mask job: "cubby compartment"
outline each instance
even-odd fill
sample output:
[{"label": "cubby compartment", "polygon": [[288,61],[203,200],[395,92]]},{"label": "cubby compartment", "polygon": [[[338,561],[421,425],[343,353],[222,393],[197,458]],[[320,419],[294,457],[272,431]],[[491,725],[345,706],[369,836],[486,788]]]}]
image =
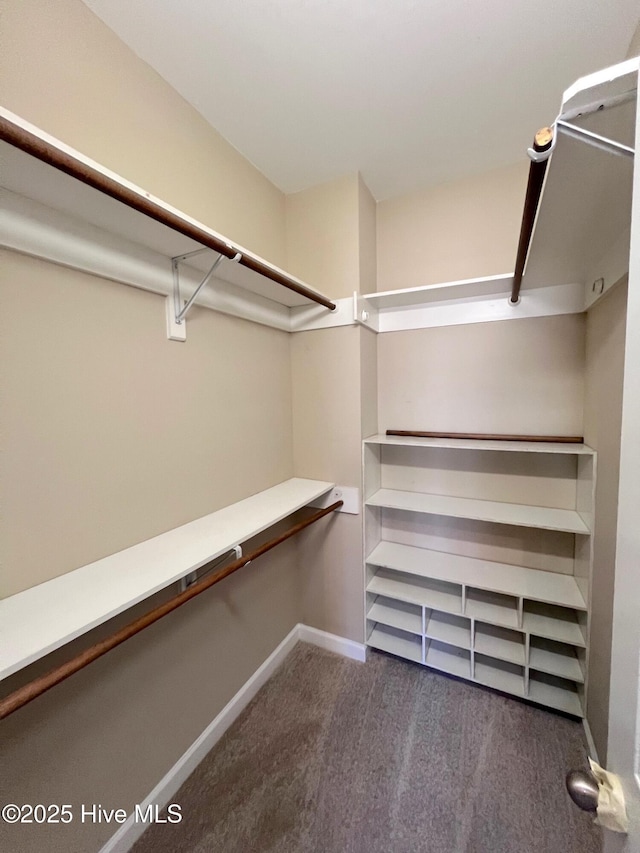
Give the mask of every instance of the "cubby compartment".
[{"label": "cubby compartment", "polygon": [[584,714],[582,699],[582,688],[571,681],[530,669],[528,699],[581,718]]},{"label": "cubby compartment", "polygon": [[422,638],[405,631],[378,623],[372,623],[367,642],[369,646],[418,663],[422,663]]},{"label": "cubby compartment", "polygon": [[535,601],[524,601],[523,629],[529,633],[542,637],[582,647],[586,646],[586,614],[582,612],[577,612],[571,609]]},{"label": "cubby compartment", "polygon": [[372,600],[368,609],[367,618],[371,621],[420,635],[422,631],[422,608],[417,605],[381,596],[369,596]]},{"label": "cubby compartment", "polygon": [[516,628],[519,626],[518,599],[514,597],[476,588],[467,588],[466,595],[466,605],[465,614],[472,618],[497,625]]},{"label": "cubby compartment", "polygon": [[514,664],[524,666],[526,662],[526,654],[525,637],[523,633],[494,625],[476,622],[475,627],[474,648],[476,652]]},{"label": "cubby compartment", "polygon": [[394,571],[389,569],[379,568],[369,582],[366,591],[447,612],[459,614],[462,610],[462,587],[459,585]]},{"label": "cubby compartment", "polygon": [[470,621],[466,618],[433,610],[425,609],[425,636],[437,641],[441,641],[463,649],[471,649],[471,630]]},{"label": "cubby compartment", "polygon": [[529,664],[532,669],[580,683],[584,683],[584,651],[578,647],[561,643],[543,638],[532,636],[530,640]]},{"label": "cubby compartment", "polygon": [[425,661],[426,665],[450,674],[469,679],[471,676],[471,659],[470,652],[466,650],[434,640],[427,639],[425,642]]},{"label": "cubby compartment", "polygon": [[524,667],[499,659],[476,653],[475,655],[474,676],[475,680],[482,684],[501,691],[521,696],[525,696],[525,672]]}]

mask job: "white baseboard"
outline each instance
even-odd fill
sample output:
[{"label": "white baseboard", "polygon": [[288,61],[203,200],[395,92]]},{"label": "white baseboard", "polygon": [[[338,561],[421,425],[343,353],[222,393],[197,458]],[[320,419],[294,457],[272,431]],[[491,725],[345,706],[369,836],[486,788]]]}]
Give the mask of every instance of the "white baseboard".
[{"label": "white baseboard", "polygon": [[298,627],[298,639],[346,657],[362,662],[366,661],[366,645],[299,623]]},{"label": "white baseboard", "polygon": [[[160,781],[140,805],[144,812],[148,806],[164,808],[186,780],[280,665],[300,640],[355,660],[365,661],[366,649],[364,645],[299,623],[290,632],[203,732]],[[127,853],[147,828],[147,824],[135,821],[133,814],[127,820],[101,849],[99,853]]]}]

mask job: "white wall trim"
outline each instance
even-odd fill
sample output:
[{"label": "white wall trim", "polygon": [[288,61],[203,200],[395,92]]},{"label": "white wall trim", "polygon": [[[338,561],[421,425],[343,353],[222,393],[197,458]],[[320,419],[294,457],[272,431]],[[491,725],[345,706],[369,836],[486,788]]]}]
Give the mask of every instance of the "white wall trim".
[{"label": "white wall trim", "polygon": [[[173,306],[173,279],[170,259],[152,249],[18,194],[5,190],[3,194],[3,208],[1,212],[0,247],[66,267],[150,292],[169,297]],[[314,303],[292,307],[216,275],[210,284],[199,295],[196,304],[201,307],[289,332],[355,324],[352,297],[336,300],[334,312]],[[180,270],[181,295],[187,300],[201,281],[204,274],[183,264]]]},{"label": "white wall trim", "polygon": [[298,625],[299,632],[298,637],[300,641],[306,642],[317,646],[326,650],[360,662],[366,662],[366,645],[302,624]]},{"label": "white wall trim", "polygon": [[[143,811],[150,805],[162,808],[168,804],[181,786],[283,662],[299,641],[306,642],[355,660],[362,661],[366,660],[366,647],[362,644],[299,623],[289,633],[193,743],[158,783],[140,805]],[[99,853],[127,853],[147,828],[146,824],[136,822],[132,814],[101,849]]]},{"label": "white wall trim", "polygon": [[596,763],[600,764],[600,760],[598,754],[589,724],[586,718],[583,718],[583,725],[588,748],[589,755]]}]

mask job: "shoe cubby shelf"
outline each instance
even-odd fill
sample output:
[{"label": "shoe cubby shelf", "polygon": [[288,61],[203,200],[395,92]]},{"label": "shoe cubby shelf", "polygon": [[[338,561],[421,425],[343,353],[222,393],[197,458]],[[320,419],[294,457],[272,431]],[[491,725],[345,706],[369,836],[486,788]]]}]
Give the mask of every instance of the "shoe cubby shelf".
[{"label": "shoe cubby shelf", "polygon": [[415,604],[410,604],[370,593],[372,602],[367,611],[367,641],[369,646],[432,668],[581,717],[583,713],[582,693],[585,678],[584,661],[584,645],[564,643],[527,633],[521,629],[500,627],[469,616],[460,616]]},{"label": "shoe cubby shelf", "polygon": [[[543,445],[531,442],[421,439],[377,436],[364,442],[366,613],[367,645],[443,672],[579,717],[584,716],[588,656],[592,509],[596,455],[586,445]],[[445,485],[459,494],[441,494]],[[499,558],[507,553],[512,563]]]}]

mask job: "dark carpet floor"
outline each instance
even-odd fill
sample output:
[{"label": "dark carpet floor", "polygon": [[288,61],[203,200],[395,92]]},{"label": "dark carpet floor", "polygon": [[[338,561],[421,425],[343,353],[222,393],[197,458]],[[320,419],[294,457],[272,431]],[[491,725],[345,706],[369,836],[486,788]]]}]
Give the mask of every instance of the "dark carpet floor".
[{"label": "dark carpet floor", "polygon": [[600,853],[602,836],[589,817],[572,804],[563,788],[566,771],[586,765],[586,748],[581,724],[382,654],[372,653],[366,665],[353,662],[301,643],[172,799],[182,805],[182,824],[151,826],[133,849],[137,853],[371,853]]}]

